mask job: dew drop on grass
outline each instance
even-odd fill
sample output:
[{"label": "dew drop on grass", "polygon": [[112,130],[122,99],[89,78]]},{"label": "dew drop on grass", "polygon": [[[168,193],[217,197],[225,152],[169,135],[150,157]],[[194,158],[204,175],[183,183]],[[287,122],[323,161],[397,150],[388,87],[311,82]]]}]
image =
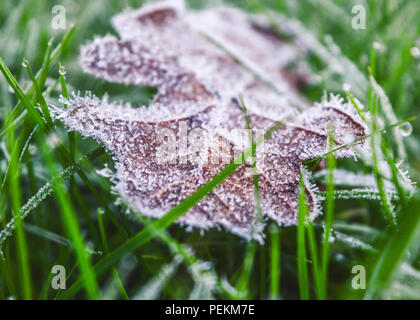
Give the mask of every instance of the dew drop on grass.
[{"label": "dew drop on grass", "polygon": [[336,261],[341,262],[342,262],[346,259],[345,258],[344,254],[340,253],[337,253],[335,256]]},{"label": "dew drop on grass", "polygon": [[343,89],[345,92],[349,92],[351,89],[351,85],[348,83],[344,83],[343,85]]},{"label": "dew drop on grass", "polygon": [[66,76],[66,70],[64,66],[60,66],[59,69],[59,74],[64,76],[65,74]]},{"label": "dew drop on grass", "polygon": [[417,47],[412,47],[410,50],[411,55],[415,58],[420,58],[420,49]]},{"label": "dew drop on grass", "polygon": [[405,137],[410,136],[413,130],[411,123],[407,122],[399,126],[400,131],[402,135],[403,136]]},{"label": "dew drop on grass", "polygon": [[377,42],[374,42],[373,46],[375,50],[379,53],[381,53],[385,52],[386,48],[384,44],[380,42],[376,41]]}]

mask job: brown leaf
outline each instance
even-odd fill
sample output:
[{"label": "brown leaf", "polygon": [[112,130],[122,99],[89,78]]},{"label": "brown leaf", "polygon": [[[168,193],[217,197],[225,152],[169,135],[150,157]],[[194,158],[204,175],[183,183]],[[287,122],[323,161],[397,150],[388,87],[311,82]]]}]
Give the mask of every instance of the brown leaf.
[{"label": "brown leaf", "polygon": [[[136,108],[89,96],[81,97],[75,95],[67,102],[72,108],[63,111],[60,117],[69,128],[100,142],[115,156],[118,182],[116,187],[123,198],[132,208],[150,217],[160,217],[207,182],[249,144],[245,119],[237,100],[238,93],[243,93],[254,133],[256,137],[280,120],[289,119],[288,123],[276,131],[257,151],[257,163],[263,216],[284,225],[296,224],[298,189],[303,160],[320,156],[327,151],[327,123],[332,122],[335,128],[335,143],[339,145],[363,136],[368,131],[349,104],[334,95],[311,108],[284,76],[285,67],[296,55],[296,49],[278,38],[266,23],[260,19],[253,19],[236,9],[227,8],[188,12],[177,2],[165,2],[146,6],[139,10],[121,14],[113,18],[114,25],[120,35],[120,40],[110,36],[99,38],[82,48],[80,60],[84,70],[93,75],[114,82],[153,86],[159,90],[149,107]],[[180,223],[204,229],[221,226],[242,237],[262,240],[262,224],[256,226],[257,219],[251,164],[247,162],[177,221]],[[306,173],[305,183],[312,219],[319,213],[319,202]],[[338,157],[355,156],[352,150],[344,148],[334,154]],[[224,49],[219,48],[213,41],[224,44]],[[296,105],[305,110],[298,115]],[[240,58],[240,63],[231,56]]]}]

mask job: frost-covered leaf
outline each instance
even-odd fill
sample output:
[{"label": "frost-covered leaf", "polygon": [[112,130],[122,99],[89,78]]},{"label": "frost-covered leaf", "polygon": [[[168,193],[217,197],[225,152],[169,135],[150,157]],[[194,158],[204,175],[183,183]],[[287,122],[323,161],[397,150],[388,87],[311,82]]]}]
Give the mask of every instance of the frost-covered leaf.
[{"label": "frost-covered leaf", "polygon": [[[263,20],[250,18],[239,10],[222,8],[188,13],[179,2],[163,2],[118,15],[112,20],[122,39],[109,36],[98,38],[82,48],[80,61],[84,70],[92,75],[114,82],[153,86],[159,91],[148,107],[136,108],[87,95],[83,97],[74,94],[66,104],[70,107],[60,112],[59,118],[71,129],[100,142],[115,156],[118,181],[116,188],[131,207],[149,217],[160,217],[207,182],[249,144],[248,135],[235,134],[246,130],[246,120],[236,98],[242,92],[255,137],[259,137],[278,121],[289,120],[257,149],[257,166],[263,216],[285,225],[296,224],[297,200],[302,161],[322,155],[327,151],[327,124],[333,122],[335,130],[334,140],[337,146],[364,136],[368,131],[351,104],[334,95],[311,107],[300,97],[289,76],[284,75],[286,65],[293,57],[296,48],[282,41]],[[251,165],[247,162],[178,220],[179,223],[204,229],[221,226],[242,237],[262,239],[260,234],[251,232],[251,226],[257,221]],[[305,182],[312,219],[318,214],[318,200],[306,175]],[[335,152],[336,157],[355,156],[354,152],[347,147]],[[295,106],[304,111],[298,115]],[[359,142],[359,147],[363,147],[365,142]]]}]

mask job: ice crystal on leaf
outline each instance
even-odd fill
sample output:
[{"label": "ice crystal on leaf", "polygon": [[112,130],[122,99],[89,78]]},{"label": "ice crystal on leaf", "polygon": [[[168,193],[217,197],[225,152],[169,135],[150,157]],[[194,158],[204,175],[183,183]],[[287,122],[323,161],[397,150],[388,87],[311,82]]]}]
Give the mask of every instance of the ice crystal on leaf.
[{"label": "ice crystal on leaf", "polygon": [[[159,163],[159,133],[166,130],[192,132],[197,129],[221,135],[221,142],[228,146],[227,153],[228,160],[232,161],[237,141],[229,132],[233,129],[246,129],[246,121],[237,99],[238,93],[243,93],[253,131],[269,129],[275,122],[288,118],[288,122],[275,132],[257,151],[262,215],[284,225],[296,224],[297,201],[302,162],[327,153],[327,123],[333,122],[335,130],[334,141],[338,146],[367,134],[367,129],[350,104],[334,95],[311,108],[299,94],[285,68],[296,54],[296,47],[286,43],[272,31],[268,23],[231,8],[210,9],[199,12],[186,11],[180,2],[163,2],[147,5],[139,10],[118,14],[112,21],[121,39],[110,36],[98,38],[81,49],[80,63],[86,72],[112,82],[152,86],[159,91],[148,107],[137,108],[88,95],[82,97],[76,94],[64,102],[70,107],[60,112],[59,118],[71,129],[100,142],[115,156],[118,181],[115,187],[132,208],[150,217],[159,217],[188,197],[220,171],[227,163],[197,162],[190,161],[190,147],[196,147],[197,141],[186,139],[186,151],[178,140],[173,142],[177,154],[165,164]],[[249,233],[251,226],[256,219],[253,181],[249,163],[245,163],[177,221],[182,224],[203,229],[221,226],[242,237],[261,239],[261,235]],[[312,219],[318,214],[318,201],[307,177],[304,177]],[[335,152],[336,157],[347,157],[356,155],[349,147]],[[267,87],[267,82],[274,84],[275,88]],[[304,111],[299,115],[295,106]]]}]

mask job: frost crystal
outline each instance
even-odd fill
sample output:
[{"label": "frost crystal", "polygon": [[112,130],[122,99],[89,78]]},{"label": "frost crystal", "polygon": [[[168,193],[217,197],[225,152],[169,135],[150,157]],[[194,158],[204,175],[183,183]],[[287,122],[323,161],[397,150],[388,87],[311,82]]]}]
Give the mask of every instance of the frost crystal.
[{"label": "frost crystal", "polygon": [[[263,20],[251,18],[238,10],[230,8],[211,9],[200,12],[187,12],[179,2],[164,2],[147,5],[140,10],[125,12],[112,19],[121,39],[109,36],[98,38],[82,48],[80,62],[84,70],[93,75],[113,82],[152,86],[159,90],[149,107],[137,108],[109,101],[107,97],[100,99],[88,94],[83,97],[74,93],[70,100],[62,100],[69,108],[59,112],[58,117],[71,129],[102,142],[115,157],[118,181],[115,187],[132,208],[150,217],[159,217],[188,197],[220,171],[227,163],[190,162],[191,148],[197,147],[197,141],[181,136],[171,142],[176,152],[168,163],[160,163],[158,157],[161,132],[191,132],[198,130],[220,135],[219,142],[227,147],[227,159],[232,161],[237,141],[229,132],[234,129],[246,129],[246,122],[236,97],[242,92],[255,136],[258,130],[267,130],[277,121],[287,118],[292,120],[280,128],[258,149],[259,183],[263,216],[284,225],[296,224],[297,201],[302,161],[322,155],[327,151],[327,124],[333,122],[335,130],[334,140],[337,146],[366,135],[367,129],[354,111],[352,105],[337,97],[333,96],[310,108],[297,91],[285,69],[287,63],[297,55],[295,48],[283,42]],[[257,217],[254,201],[254,187],[250,164],[244,163],[240,168],[179,219],[179,223],[204,229],[221,226],[242,237],[262,240],[261,235],[249,232]],[[312,219],[319,213],[319,203],[306,174],[305,182]],[[336,157],[355,156],[354,152],[347,147],[335,152]],[[305,110],[298,115],[295,106]],[[361,148],[365,145],[363,141],[358,143]],[[267,83],[276,84],[273,89]]]}]

